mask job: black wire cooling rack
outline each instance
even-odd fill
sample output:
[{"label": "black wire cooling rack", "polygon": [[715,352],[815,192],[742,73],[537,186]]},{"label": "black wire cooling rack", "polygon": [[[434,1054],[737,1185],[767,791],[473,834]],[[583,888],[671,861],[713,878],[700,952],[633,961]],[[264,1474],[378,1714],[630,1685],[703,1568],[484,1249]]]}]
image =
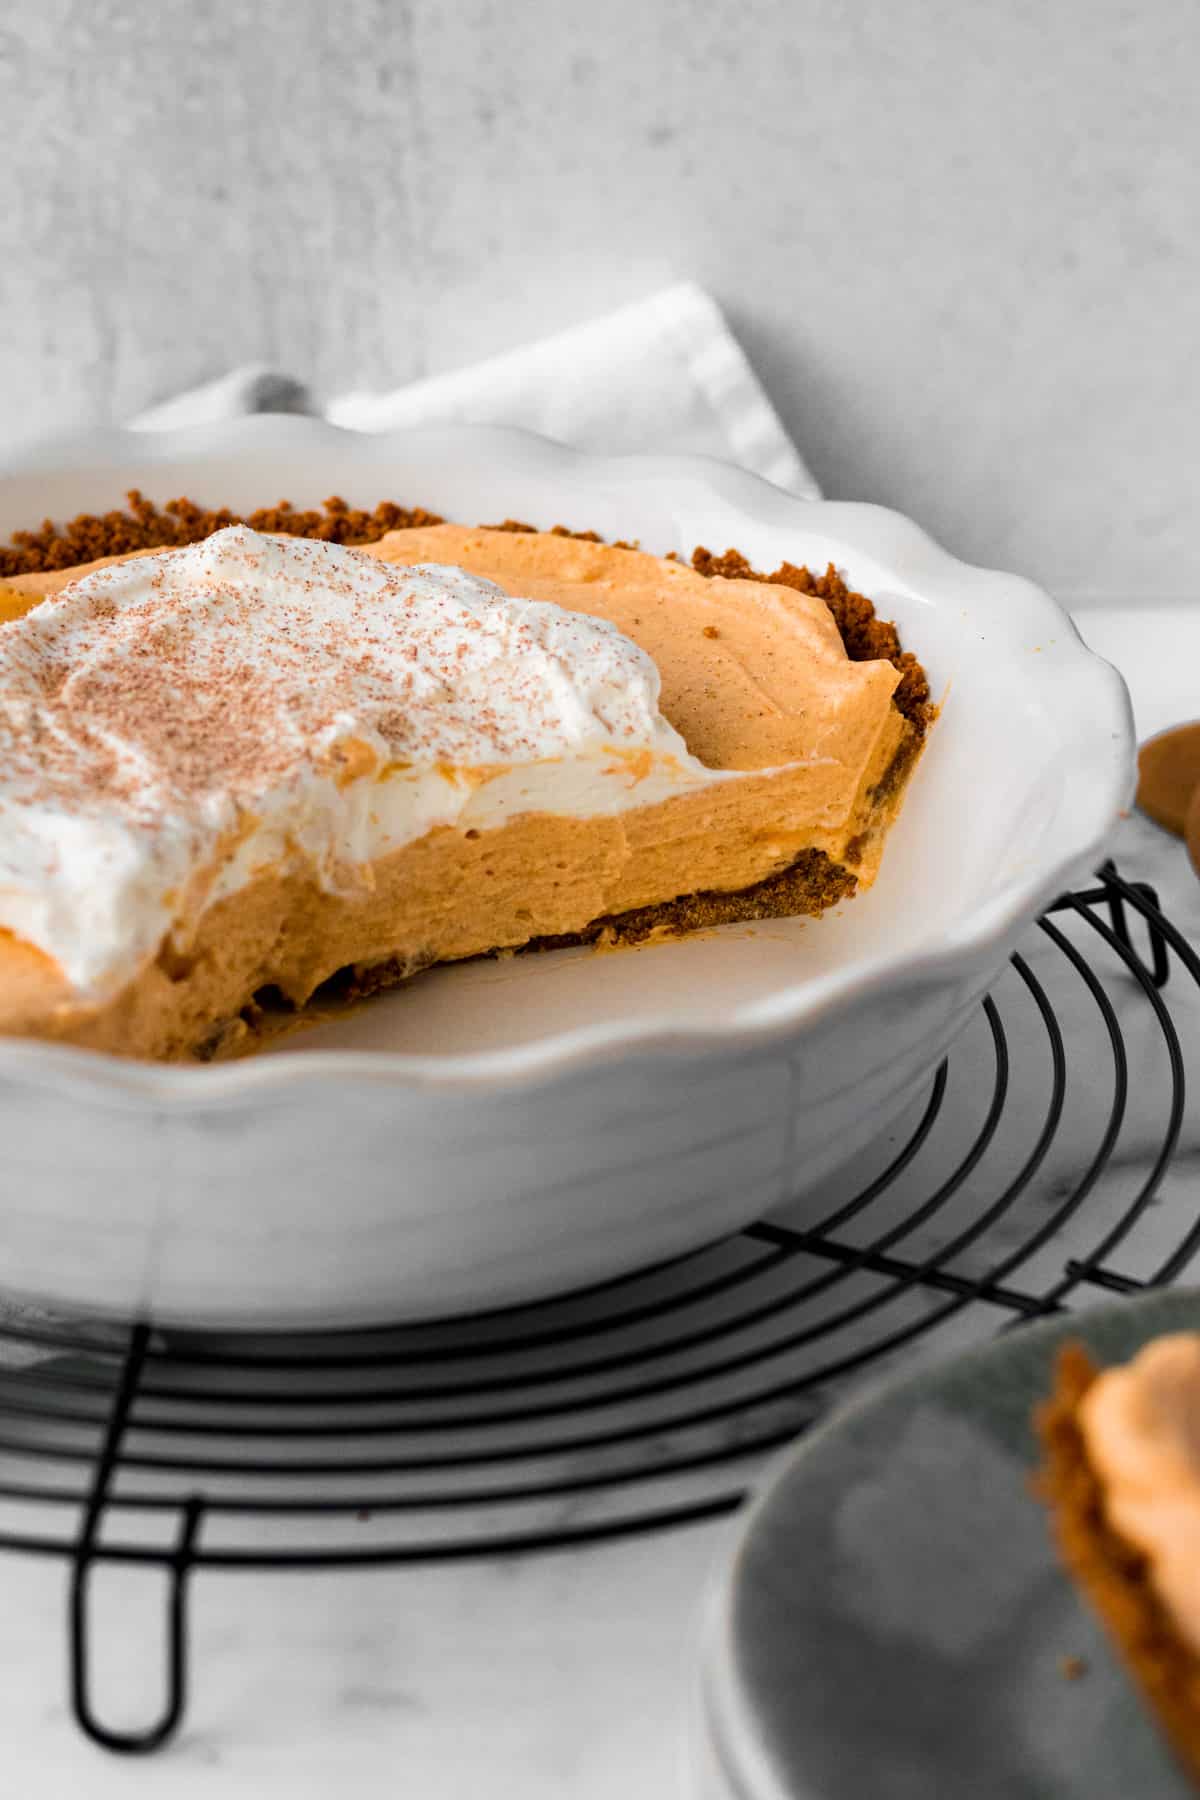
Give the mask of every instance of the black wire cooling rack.
[{"label": "black wire cooling rack", "polygon": [[[569,1547],[712,1518],[737,1508],[763,1455],[806,1429],[852,1375],[918,1349],[941,1354],[1000,1326],[1178,1278],[1200,1246],[1200,1205],[1186,1191],[1180,1148],[1188,1067],[1200,1062],[1200,960],[1143,883],[1124,881],[1110,862],[1089,889],[1064,896],[1039,923],[909,1117],[791,1210],[678,1261],[537,1306],[425,1326],[301,1337],[159,1334],[140,1322],[127,1329],[6,1328],[0,1350],[26,1364],[0,1371],[0,1549],[69,1559],[71,1704],[84,1732],[112,1751],[152,1751],[176,1731],[187,1699],[187,1588],[196,1571],[397,1565]],[[166,1701],[159,1720],[134,1733],[106,1728],[92,1707],[88,1583],[98,1564],[157,1566],[168,1580]],[[1163,992],[1173,971],[1189,979],[1169,1007]]]}]

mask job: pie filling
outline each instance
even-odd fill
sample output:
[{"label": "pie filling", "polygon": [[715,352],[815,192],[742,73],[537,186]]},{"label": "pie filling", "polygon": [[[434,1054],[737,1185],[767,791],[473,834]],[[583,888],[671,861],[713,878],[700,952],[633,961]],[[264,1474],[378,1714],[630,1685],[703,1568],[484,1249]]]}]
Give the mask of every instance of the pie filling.
[{"label": "pie filling", "polygon": [[799,570],[764,581],[732,554],[705,569],[564,533],[448,525],[394,511],[401,526],[357,548],[233,524],[187,546],[122,545],[123,554],[69,568],[0,566],[0,1030],[169,1060],[256,1047],[255,998],[267,991],[298,1009],[331,980],[352,996],[374,991],[435,962],[604,937],[622,942],[734,919],[819,911],[871,882],[930,716],[920,669],[875,627],[881,655],[850,656],[846,645],[872,621],[838,583],[842,621]]}]

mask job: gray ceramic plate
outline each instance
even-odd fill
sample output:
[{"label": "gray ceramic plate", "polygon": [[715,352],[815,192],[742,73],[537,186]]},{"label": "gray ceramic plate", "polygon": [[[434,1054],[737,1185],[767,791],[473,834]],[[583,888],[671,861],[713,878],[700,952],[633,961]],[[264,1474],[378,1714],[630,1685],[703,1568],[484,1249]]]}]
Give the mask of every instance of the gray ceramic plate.
[{"label": "gray ceramic plate", "polygon": [[[704,1662],[699,1755],[703,1792],[746,1800],[897,1800],[1184,1800],[1189,1792],[1093,1618],[1055,1562],[1042,1509],[1028,1494],[1028,1473],[1036,1457],[1029,1412],[1048,1387],[1055,1348],[1067,1336],[1085,1339],[1105,1361],[1126,1359],[1148,1338],[1167,1330],[1200,1328],[1200,1293],[1166,1293],[1022,1330],[870,1396],[839,1414],[795,1451],[752,1512],[710,1618]],[[1082,1658],[1086,1672],[1072,1680],[1063,1671],[1066,1658]]]}]

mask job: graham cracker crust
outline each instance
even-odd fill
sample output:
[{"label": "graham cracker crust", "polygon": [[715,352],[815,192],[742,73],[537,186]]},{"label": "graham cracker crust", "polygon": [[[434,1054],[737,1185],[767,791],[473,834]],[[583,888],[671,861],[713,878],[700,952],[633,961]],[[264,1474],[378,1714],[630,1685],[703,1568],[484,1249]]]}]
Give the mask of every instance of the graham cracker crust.
[{"label": "graham cracker crust", "polygon": [[1193,1782],[1200,1787],[1200,1660],[1182,1640],[1149,1581],[1146,1557],[1111,1527],[1106,1518],[1103,1485],[1091,1465],[1079,1421],[1079,1404],[1100,1372],[1083,1346],[1075,1341],[1064,1345],[1057,1358],[1053,1393],[1034,1416],[1044,1460],[1035,1481],[1036,1491],[1049,1509],[1060,1557],[1104,1624],[1125,1665]]},{"label": "graham cracker crust", "polygon": [[[61,527],[48,519],[38,529],[14,533],[11,544],[0,548],[0,578],[67,568],[105,556],[193,544],[232,524],[358,547],[377,541],[389,531],[443,523],[436,513],[383,500],[368,512],[333,496],[319,509],[297,510],[286,500],[241,516],[226,508],[211,509],[183,496],[158,507],[135,489],[128,492],[126,508],[101,515],[82,514]],[[718,925],[820,913],[855,894],[862,841],[852,839],[845,864],[836,863],[820,850],[804,850],[788,868],[739,892],[699,892],[625,913],[597,918],[581,933],[530,940],[517,954],[590,943],[616,947],[678,936]],[[878,617],[871,599],[850,587],[832,564],[818,577],[806,567],[785,562],[770,574],[759,571],[734,547],[717,556],[701,545],[692,552],[691,567],[703,576],[750,580],[789,587],[825,601],[851,661],[888,660],[902,675],[892,703],[907,725],[896,755],[869,797],[884,817],[913,770],[935,712],[925,671],[914,654],[902,648],[895,625]],[[315,997],[351,1004],[404,982],[424,966],[410,958],[391,958],[370,966],[346,968],[324,985]],[[259,995],[234,1024],[247,1032],[221,1027],[203,1056],[240,1054],[254,1047],[266,1015],[279,1012],[274,998]],[[599,533],[555,525],[550,534],[602,543]],[[482,528],[521,533],[538,529],[523,521],[508,519]],[[616,547],[635,550],[637,544],[619,540]]]}]

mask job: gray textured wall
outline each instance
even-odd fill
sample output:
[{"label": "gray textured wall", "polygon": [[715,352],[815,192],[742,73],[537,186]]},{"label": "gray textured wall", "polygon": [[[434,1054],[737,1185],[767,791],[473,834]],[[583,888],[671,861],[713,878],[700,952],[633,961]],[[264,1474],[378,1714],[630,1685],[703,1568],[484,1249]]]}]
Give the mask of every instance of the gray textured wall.
[{"label": "gray textured wall", "polygon": [[1031,571],[1069,596],[1098,591],[1200,595],[1198,292],[1200,288],[1200,11],[1192,0],[794,0],[140,0],[6,0],[0,11],[0,427],[116,417],[243,358],[272,359],[330,391],[443,369],[605,309],[680,274],[704,280],[725,305],[822,483],[832,494],[882,499],[915,515],[964,555]]}]

